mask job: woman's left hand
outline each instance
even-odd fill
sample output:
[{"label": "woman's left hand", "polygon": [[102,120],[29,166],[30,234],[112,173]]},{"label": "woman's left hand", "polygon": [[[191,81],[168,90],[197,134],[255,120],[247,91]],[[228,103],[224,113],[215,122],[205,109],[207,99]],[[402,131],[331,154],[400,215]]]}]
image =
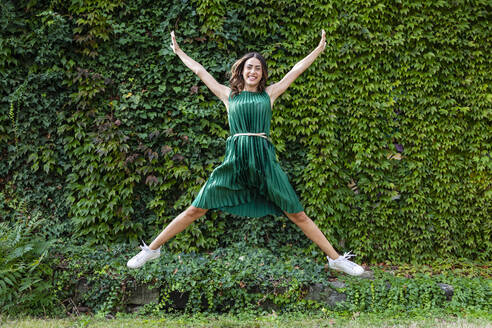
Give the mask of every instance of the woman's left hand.
[{"label": "woman's left hand", "polygon": [[326,30],[322,29],[322,34],[320,42],[318,46],[319,47],[321,48],[321,51],[325,51],[324,50],[326,46],[326,40],[325,31]]}]

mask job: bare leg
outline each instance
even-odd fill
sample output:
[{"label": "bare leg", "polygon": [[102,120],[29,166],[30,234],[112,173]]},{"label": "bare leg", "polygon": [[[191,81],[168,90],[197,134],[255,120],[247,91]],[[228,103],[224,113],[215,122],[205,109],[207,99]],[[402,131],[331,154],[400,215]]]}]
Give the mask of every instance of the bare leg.
[{"label": "bare leg", "polygon": [[154,250],[158,248],[163,244],[190,225],[194,221],[204,215],[209,209],[204,209],[191,206],[181,213],[170,223],[166,227],[159,235],[149,246],[150,250]]},{"label": "bare leg", "polygon": [[338,259],[339,255],[328,241],[324,235],[319,229],[315,223],[302,211],[298,213],[290,213],[284,212],[289,218],[292,221],[305,233],[305,235],[320,247],[322,251],[332,259]]}]

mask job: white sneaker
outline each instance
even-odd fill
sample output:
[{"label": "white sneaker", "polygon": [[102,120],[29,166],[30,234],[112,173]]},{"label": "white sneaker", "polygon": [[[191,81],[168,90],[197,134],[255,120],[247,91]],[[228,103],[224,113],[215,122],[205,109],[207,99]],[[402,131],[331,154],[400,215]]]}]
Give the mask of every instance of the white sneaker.
[{"label": "white sneaker", "polygon": [[156,250],[152,250],[142,241],[143,242],[143,246],[139,246],[142,250],[136,255],[127,262],[127,267],[130,268],[138,268],[144,265],[147,261],[155,259],[159,257],[160,255],[160,247]]},{"label": "white sneaker", "polygon": [[364,269],[359,265],[347,259],[356,255],[349,253],[351,252],[346,252],[343,256],[339,256],[337,259],[333,260],[327,256],[327,258],[329,262],[329,266],[330,268],[338,271],[342,271],[346,273],[354,276],[358,276],[364,273]]}]

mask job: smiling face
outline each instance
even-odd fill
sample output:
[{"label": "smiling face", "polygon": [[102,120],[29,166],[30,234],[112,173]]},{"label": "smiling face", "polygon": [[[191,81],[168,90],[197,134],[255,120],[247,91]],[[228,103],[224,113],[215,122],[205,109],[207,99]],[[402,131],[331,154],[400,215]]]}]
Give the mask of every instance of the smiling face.
[{"label": "smiling face", "polygon": [[257,92],[261,92],[265,91],[268,78],[268,66],[264,57],[259,52],[249,52],[236,61],[232,66],[229,79],[231,91],[232,91],[231,96],[233,97],[244,91]]},{"label": "smiling face", "polygon": [[261,62],[258,58],[252,57],[245,62],[242,74],[245,83],[244,88],[246,90],[256,90],[259,83],[263,75]]}]

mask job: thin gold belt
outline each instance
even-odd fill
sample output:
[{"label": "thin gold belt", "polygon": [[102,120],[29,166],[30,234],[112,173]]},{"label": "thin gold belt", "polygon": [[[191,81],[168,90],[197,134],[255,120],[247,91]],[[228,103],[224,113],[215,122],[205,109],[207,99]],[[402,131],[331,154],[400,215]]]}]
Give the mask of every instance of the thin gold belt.
[{"label": "thin gold belt", "polygon": [[267,139],[269,138],[265,135],[267,134],[263,132],[261,133],[237,133],[232,136],[236,136],[241,135],[258,136],[262,137],[266,139]]}]

